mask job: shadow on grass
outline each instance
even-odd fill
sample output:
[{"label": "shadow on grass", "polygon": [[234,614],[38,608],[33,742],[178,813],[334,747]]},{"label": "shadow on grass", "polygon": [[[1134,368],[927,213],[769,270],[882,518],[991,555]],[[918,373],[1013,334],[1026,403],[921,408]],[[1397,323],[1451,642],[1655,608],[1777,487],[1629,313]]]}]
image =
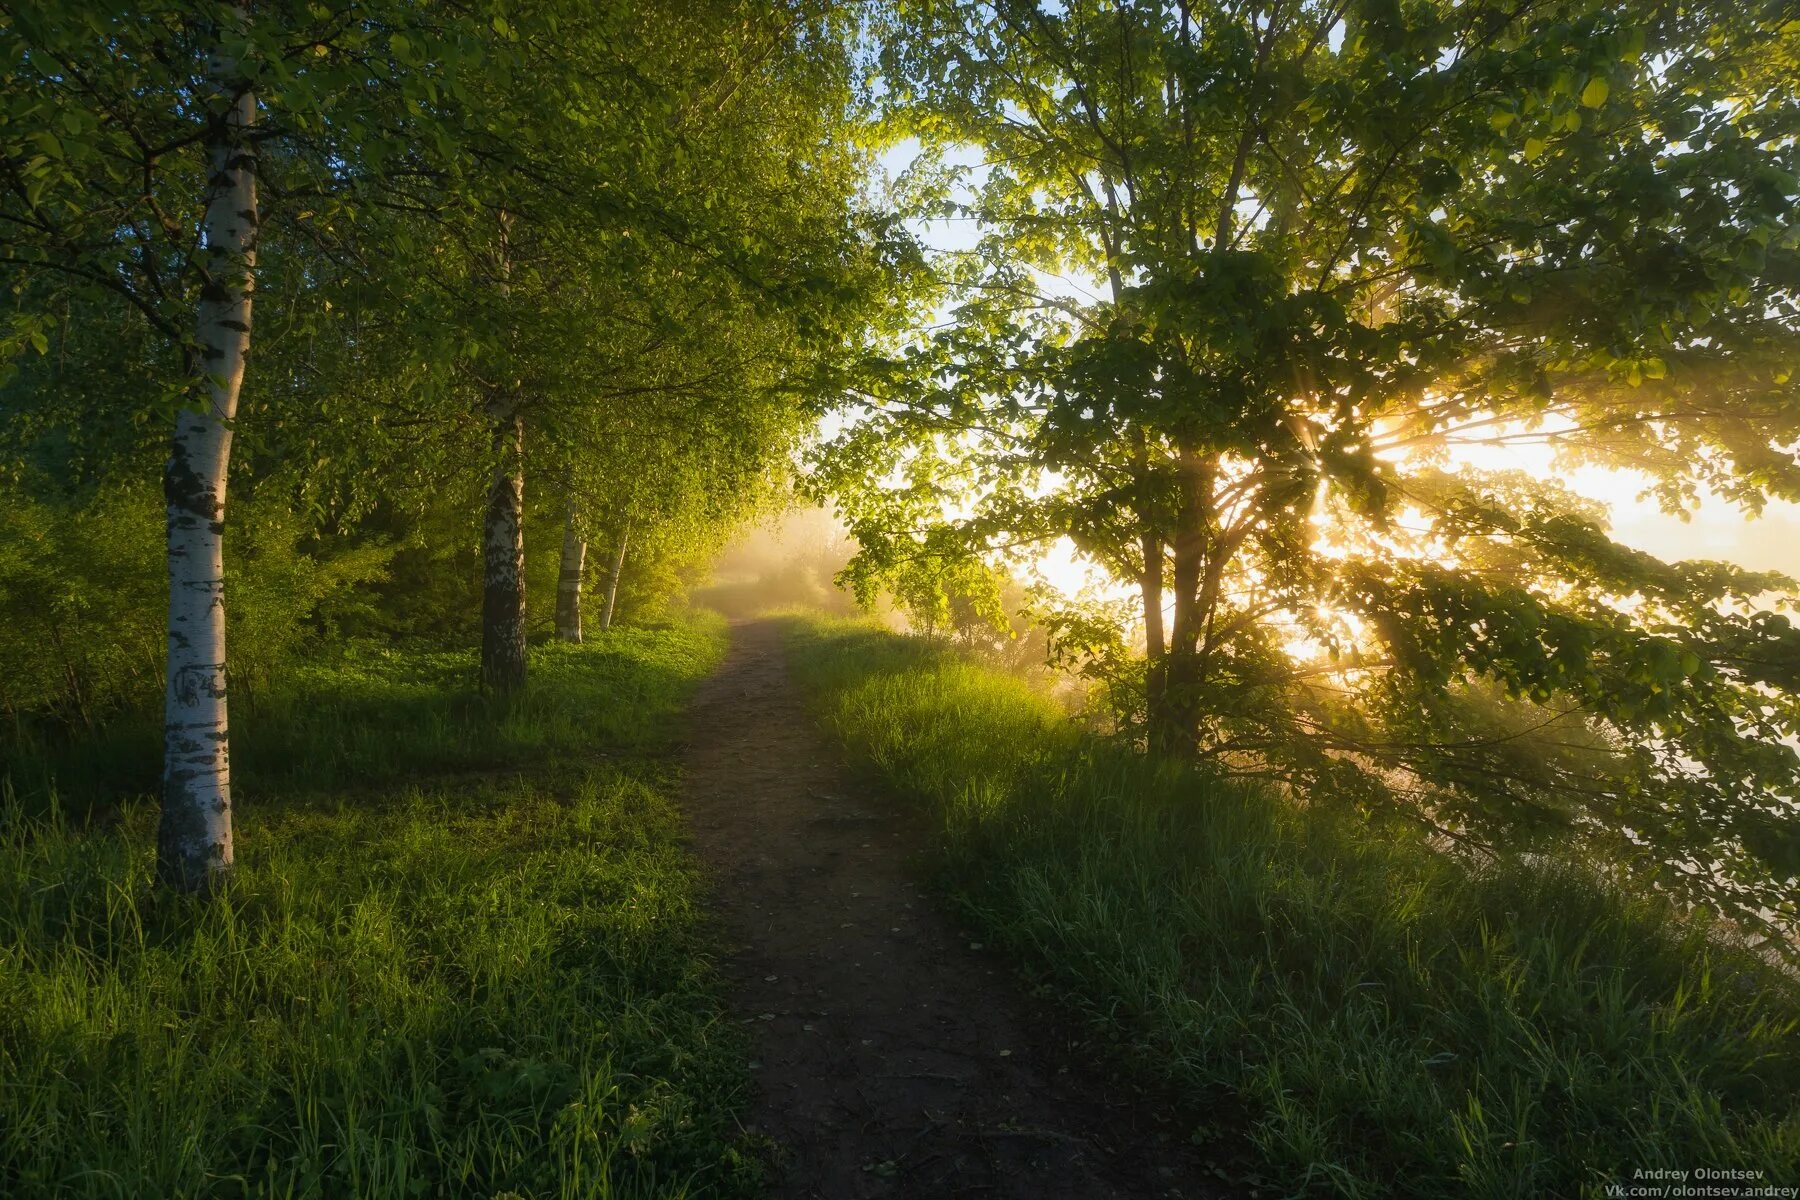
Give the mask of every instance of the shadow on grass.
[{"label": "shadow on grass", "polygon": [[[529,685],[519,695],[502,699],[483,695],[476,686],[477,664],[474,653],[363,647],[340,651],[330,662],[295,667],[280,690],[235,707],[232,715],[234,788],[239,805],[453,774],[530,767],[565,753],[653,754],[668,741],[670,719],[691,680],[717,660],[717,622],[614,629],[578,647],[552,642],[531,648]],[[20,810],[39,817],[55,809],[75,818],[108,814],[139,799],[154,799],[160,788],[161,730],[156,714],[127,713],[85,736],[20,728],[8,748],[8,776]]]}]

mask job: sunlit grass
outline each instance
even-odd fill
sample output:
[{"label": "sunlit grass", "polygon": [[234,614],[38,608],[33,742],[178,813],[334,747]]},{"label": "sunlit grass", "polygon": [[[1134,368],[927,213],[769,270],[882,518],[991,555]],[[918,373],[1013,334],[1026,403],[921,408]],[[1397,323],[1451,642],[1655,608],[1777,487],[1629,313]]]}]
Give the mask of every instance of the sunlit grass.
[{"label": "sunlit grass", "polygon": [[754,1173],[738,1153],[733,1111],[744,1063],[720,1011],[664,751],[689,684],[717,659],[717,627],[618,632],[585,647],[536,650],[529,694],[504,712],[469,694],[461,656],[406,655],[314,673],[245,724],[236,878],[224,896],[199,902],[152,887],[153,806],[141,803],[87,824],[26,814],[16,798],[0,820],[0,1195],[121,1197],[710,1196],[747,1190]]},{"label": "sunlit grass", "polygon": [[798,675],[845,741],[888,786],[932,812],[943,831],[943,883],[976,923],[1117,1043],[1138,1068],[1176,1088],[1200,1137],[1224,1126],[1248,1133],[1260,1163],[1243,1169],[1288,1189],[1320,1194],[1515,1197],[1590,1194],[1638,1169],[1731,1166],[1763,1171],[1763,1183],[1796,1183],[1800,1148],[1800,995],[1792,980],[1717,942],[1702,923],[1678,921],[1660,901],[1600,889],[1580,868],[1508,863],[1475,872],[1429,849],[1408,831],[1214,780],[1088,740],[1032,688],[913,641],[851,623],[795,622],[791,641]]}]

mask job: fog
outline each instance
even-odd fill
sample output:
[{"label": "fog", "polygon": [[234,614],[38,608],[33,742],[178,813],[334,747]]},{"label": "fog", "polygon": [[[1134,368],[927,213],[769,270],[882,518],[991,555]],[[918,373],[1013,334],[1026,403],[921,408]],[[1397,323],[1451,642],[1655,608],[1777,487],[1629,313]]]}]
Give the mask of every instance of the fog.
[{"label": "fog", "polygon": [[693,602],[737,620],[780,610],[802,607],[843,615],[859,612],[853,597],[832,581],[855,552],[855,542],[841,522],[829,511],[817,506],[794,509],[756,524],[722,553],[715,563],[710,582],[693,592]]}]

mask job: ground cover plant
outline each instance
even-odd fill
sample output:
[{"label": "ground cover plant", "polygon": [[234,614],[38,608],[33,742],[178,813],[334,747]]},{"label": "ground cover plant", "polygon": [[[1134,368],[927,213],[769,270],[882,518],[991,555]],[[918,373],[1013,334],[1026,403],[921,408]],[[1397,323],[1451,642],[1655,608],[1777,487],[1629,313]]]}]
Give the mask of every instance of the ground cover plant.
[{"label": "ground cover plant", "polygon": [[[735,1194],[754,1178],[736,1143],[731,1109],[744,1081],[738,1045],[721,1018],[696,905],[696,872],[681,845],[666,753],[687,687],[716,661],[723,630],[704,623],[613,631],[580,645],[535,648],[532,684],[512,702],[489,702],[474,692],[474,655],[408,651],[304,672],[239,727],[243,868],[224,892],[202,900],[154,888],[148,797],[85,815],[77,802],[29,811],[20,789],[8,783],[0,842],[0,1194],[43,1196],[657,1196]],[[143,778],[154,790],[154,736]]]},{"label": "ground cover plant", "polygon": [[1714,1166],[1757,1171],[1764,1183],[1793,1185],[1800,1157],[1800,991],[1791,977],[1735,947],[1704,919],[1680,920],[1665,900],[1601,884],[1581,863],[1509,859],[1478,866],[1447,857],[1402,823],[1376,824],[1321,797],[1287,798],[1113,746],[1083,731],[1034,688],[927,643],[854,622],[795,619],[790,632],[793,667],[831,726],[879,780],[928,810],[943,832],[942,881],[979,926],[1190,1103],[1197,1136],[1243,1121],[1268,1165],[1250,1168],[1282,1194],[1477,1196],[1599,1195],[1637,1170]]}]

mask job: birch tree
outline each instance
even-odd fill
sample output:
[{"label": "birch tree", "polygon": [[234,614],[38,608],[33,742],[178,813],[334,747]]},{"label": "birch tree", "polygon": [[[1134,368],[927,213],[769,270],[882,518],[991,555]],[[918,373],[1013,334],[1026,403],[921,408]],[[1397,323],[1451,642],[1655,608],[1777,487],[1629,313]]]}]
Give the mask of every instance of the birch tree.
[{"label": "birch tree", "polygon": [[606,579],[601,624],[602,630],[611,629],[616,611],[620,583],[623,573],[629,541],[630,529],[629,524],[622,522],[614,538],[614,544]]},{"label": "birch tree", "polygon": [[[431,180],[424,190],[435,228],[414,258],[435,297],[423,307],[452,340],[442,419],[476,408],[489,434],[484,511],[481,682],[497,694],[514,691],[526,682],[526,472],[570,464],[582,509],[599,528],[643,530],[649,523],[592,481],[645,471],[642,461],[619,470],[623,450],[688,440],[669,419],[711,403],[698,428],[742,430],[751,440],[798,426],[801,379],[816,361],[854,342],[891,278],[900,243],[858,197],[864,153],[855,145],[850,13],[835,3],[809,1],[745,18],[729,5],[676,10],[553,3],[512,15],[504,35],[518,69],[485,74],[464,137],[475,148],[455,177]],[[633,493],[654,494],[661,483],[638,478]],[[559,99],[549,120],[541,112],[546,94]],[[609,548],[619,562],[626,536],[618,533]]]},{"label": "birch tree", "polygon": [[[0,262],[33,305],[16,310],[0,341],[9,356],[45,352],[59,315],[119,304],[139,322],[168,364],[161,388],[137,407],[89,405],[70,415],[78,422],[166,421],[171,428],[165,476],[169,596],[165,758],[158,875],[178,889],[207,890],[232,866],[223,561],[227,488],[252,344],[251,299],[271,220],[326,256],[375,193],[399,186],[383,165],[421,148],[454,159],[453,123],[421,121],[438,89],[420,71],[437,53],[436,70],[475,66],[489,15],[466,10],[440,22],[403,5],[368,5],[348,13],[219,2],[134,4],[17,2],[0,6],[0,61],[6,74],[0,176]],[[258,193],[276,163],[273,209]],[[295,303],[288,316],[304,325],[307,305]]]},{"label": "birch tree", "polygon": [[[556,637],[561,641],[578,644],[583,641],[582,620],[582,591],[588,542],[578,518],[578,508],[572,495],[566,502],[565,527],[558,576],[556,618]],[[610,602],[602,629],[610,625]]]},{"label": "birch tree", "polygon": [[[204,890],[231,865],[223,562],[227,486],[252,454],[258,471],[283,470],[298,497],[347,523],[382,506],[480,494],[482,680],[497,693],[517,689],[525,677],[525,538],[529,465],[620,461],[622,445],[659,447],[686,463],[732,456],[761,465],[785,452],[805,413],[795,379],[820,358],[854,342],[887,267],[893,232],[860,205],[849,11],[824,0],[747,13],[731,3],[683,8],[489,2],[450,7],[370,0],[347,6],[16,1],[0,4],[0,262],[20,302],[0,323],[0,355],[31,358],[74,335],[97,357],[124,326],[133,392],[64,386],[28,401],[18,437],[60,438],[105,471],[128,470],[152,424],[168,430],[169,722],[161,875],[173,885]],[[626,514],[635,554],[682,514],[730,512],[727,474],[713,490],[678,487]],[[731,440],[730,455],[699,455],[673,413]],[[614,515],[613,497],[574,490],[586,511]]]}]

